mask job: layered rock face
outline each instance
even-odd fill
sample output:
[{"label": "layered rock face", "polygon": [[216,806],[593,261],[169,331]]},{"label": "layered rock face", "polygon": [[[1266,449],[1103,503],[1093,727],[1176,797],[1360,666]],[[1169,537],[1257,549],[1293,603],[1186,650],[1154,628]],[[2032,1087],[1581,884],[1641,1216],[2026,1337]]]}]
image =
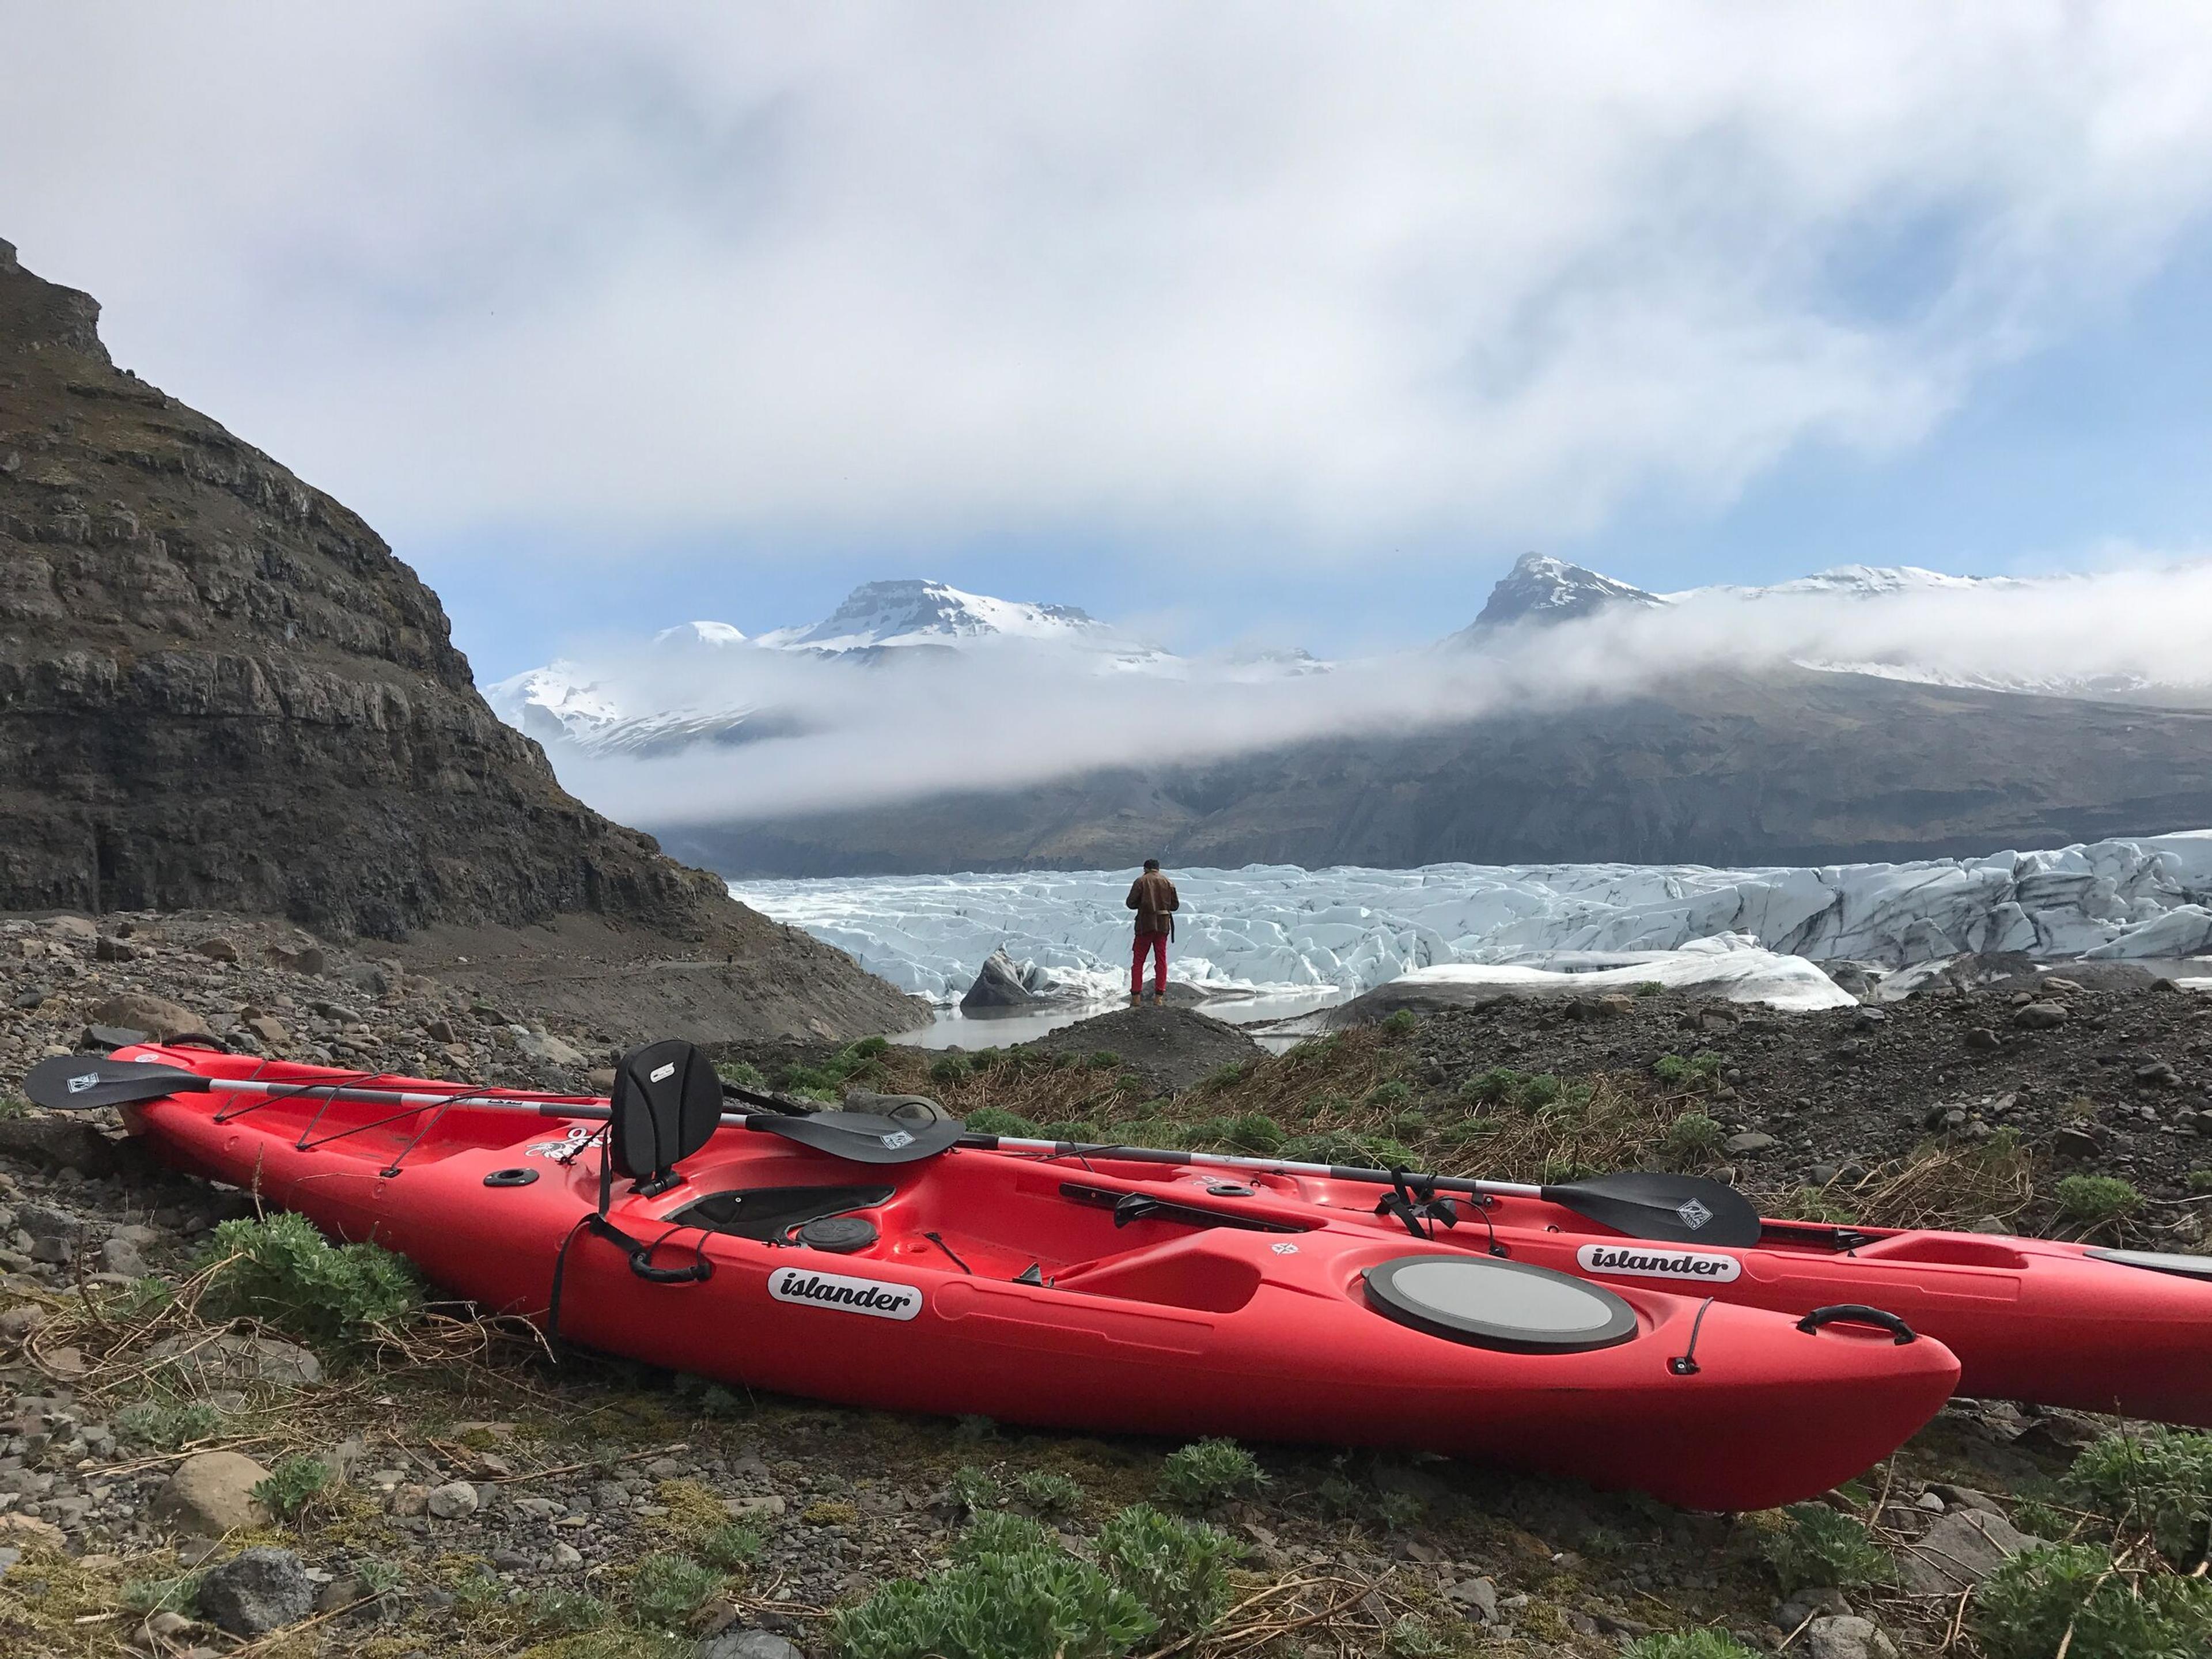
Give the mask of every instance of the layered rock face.
[{"label": "layered rock face", "polygon": [[590,913],[739,964],[766,949],[782,951],[866,1024],[907,1019],[899,999],[850,963],[731,902],[717,878],[663,857],[652,838],[602,818],[562,791],[538,745],[497,720],[479,696],[437,599],[358,516],[207,418],[112,364],[96,334],[97,302],[30,274],[0,241],[0,908],[82,910],[214,908],[282,915],[325,932],[395,939],[430,924],[517,926]]}]

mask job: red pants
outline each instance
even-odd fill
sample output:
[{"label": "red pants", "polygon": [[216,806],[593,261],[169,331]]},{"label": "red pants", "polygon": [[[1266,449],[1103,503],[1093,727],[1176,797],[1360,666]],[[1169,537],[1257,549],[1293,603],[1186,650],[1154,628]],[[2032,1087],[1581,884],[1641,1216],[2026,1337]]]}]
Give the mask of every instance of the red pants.
[{"label": "red pants", "polygon": [[1131,993],[1133,998],[1141,994],[1145,962],[1148,951],[1153,961],[1155,994],[1164,999],[1167,976],[1167,949],[1169,936],[1164,933],[1150,934],[1139,933],[1134,936],[1132,968]]}]

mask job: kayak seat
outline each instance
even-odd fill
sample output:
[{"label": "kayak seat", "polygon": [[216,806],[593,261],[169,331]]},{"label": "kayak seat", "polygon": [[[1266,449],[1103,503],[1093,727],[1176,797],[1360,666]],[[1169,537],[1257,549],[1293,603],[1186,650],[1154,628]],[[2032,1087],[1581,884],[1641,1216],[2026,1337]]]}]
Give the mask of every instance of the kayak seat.
[{"label": "kayak seat", "polygon": [[793,1229],[809,1222],[881,1206],[893,1195],[893,1187],[879,1185],[810,1185],[744,1188],[715,1193],[697,1199],[665,1218],[669,1221],[721,1234],[764,1242],[781,1239]]}]

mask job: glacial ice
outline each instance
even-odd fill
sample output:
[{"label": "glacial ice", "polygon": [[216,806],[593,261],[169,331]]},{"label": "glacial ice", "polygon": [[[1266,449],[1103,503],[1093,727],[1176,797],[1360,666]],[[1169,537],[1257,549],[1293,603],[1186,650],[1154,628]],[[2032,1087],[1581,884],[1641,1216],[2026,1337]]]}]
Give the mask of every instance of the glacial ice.
[{"label": "glacial ice", "polygon": [[[1625,864],[1495,866],[1450,864],[1400,870],[1278,866],[1171,871],[1182,898],[1170,975],[1206,988],[1273,992],[1334,988],[1352,994],[1408,973],[1462,964],[1589,973],[1612,957],[1632,981],[1704,973],[1717,994],[1809,994],[1808,968],[1759,963],[1761,957],[1863,962],[1893,968],[1971,952],[2021,951],[2042,958],[2179,958],[2212,954],[2212,830],[1967,859],[1739,870]],[[1036,968],[1042,982],[1072,994],[1105,997],[1126,985],[1131,919],[1123,904],[1132,871],[850,878],[732,884],[739,899],[836,945],[899,987],[944,1003],[957,1001],[993,948]],[[1650,954],[1687,951],[1689,959],[1674,963]]]}]

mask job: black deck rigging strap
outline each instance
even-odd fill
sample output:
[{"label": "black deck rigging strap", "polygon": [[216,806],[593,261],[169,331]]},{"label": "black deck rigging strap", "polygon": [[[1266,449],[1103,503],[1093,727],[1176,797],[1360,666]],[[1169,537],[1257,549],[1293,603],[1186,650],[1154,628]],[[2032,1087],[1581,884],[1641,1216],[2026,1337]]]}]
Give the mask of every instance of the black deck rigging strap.
[{"label": "black deck rigging strap", "polygon": [[[704,1253],[704,1243],[711,1229],[688,1223],[674,1223],[649,1244],[629,1235],[607,1218],[611,1201],[614,1159],[611,1134],[600,1141],[599,1191],[597,1209],[579,1218],[564,1238],[556,1255],[549,1298],[546,1334],[549,1345],[557,1356],[559,1350],[559,1318],[568,1254],[579,1235],[586,1230],[626,1251],[632,1273],[653,1284],[702,1283],[710,1279],[714,1268]],[[697,1234],[693,1264],[679,1268],[653,1267],[652,1255],[678,1232],[694,1230]]]},{"label": "black deck rigging strap", "polygon": [[1397,1218],[1414,1237],[1427,1240],[1434,1239],[1436,1224],[1439,1222],[1447,1229],[1455,1228],[1460,1219],[1458,1206],[1452,1199],[1437,1197],[1437,1177],[1432,1175],[1409,1175],[1406,1170],[1394,1168],[1389,1171],[1393,1190],[1378,1199],[1374,1213]]}]

